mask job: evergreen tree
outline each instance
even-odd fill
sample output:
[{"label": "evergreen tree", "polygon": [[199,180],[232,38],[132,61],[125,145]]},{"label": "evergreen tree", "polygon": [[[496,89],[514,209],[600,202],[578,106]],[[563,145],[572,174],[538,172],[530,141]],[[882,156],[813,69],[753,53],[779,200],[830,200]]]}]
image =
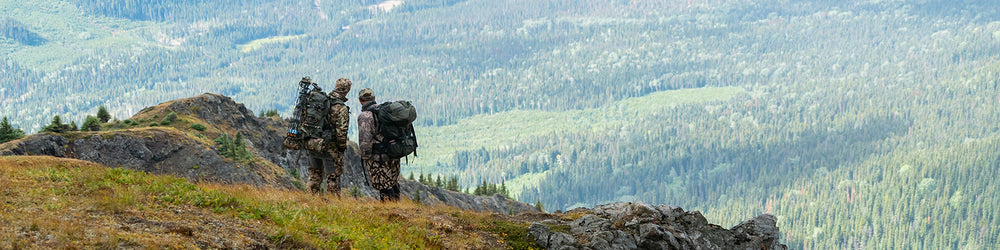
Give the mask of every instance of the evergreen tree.
[{"label": "evergreen tree", "polygon": [[60,116],[56,115],[57,116],[54,116],[50,124],[44,127],[41,131],[42,132],[46,132],[61,133],[65,132],[70,131],[70,126],[62,123],[61,120]]},{"label": "evergreen tree", "polygon": [[0,143],[4,143],[10,141],[19,139],[24,137],[24,132],[19,128],[14,128],[9,122],[7,117],[3,117],[2,121],[0,121]]},{"label": "evergreen tree", "polygon": [[544,206],[543,205],[540,200],[540,198],[535,200],[537,201],[536,202],[534,207],[540,212],[545,212]]},{"label": "evergreen tree", "polygon": [[87,131],[100,131],[101,129],[101,122],[100,122],[98,117],[96,117],[88,115],[86,118],[84,124],[83,122],[82,130]]},{"label": "evergreen tree", "polygon": [[449,190],[457,192],[461,191],[460,190],[460,186],[459,188],[457,176],[452,176],[448,181],[446,187],[447,185],[446,189]]},{"label": "evergreen tree", "polygon": [[414,179],[414,175],[411,170],[408,177],[408,179],[412,181],[416,179]]},{"label": "evergreen tree", "polygon": [[414,194],[414,196],[413,201],[419,204],[423,203],[421,201],[421,199],[420,191],[418,188]]},{"label": "evergreen tree", "polygon": [[70,128],[69,131],[79,131],[79,128],[76,122],[75,121],[71,121],[71,123],[69,127]]},{"label": "evergreen tree", "polygon": [[97,117],[100,121],[102,123],[106,123],[112,118],[106,108],[102,105],[103,106],[100,106],[97,113]]},{"label": "evergreen tree", "polygon": [[226,134],[219,135],[221,136],[214,140],[217,144],[219,153],[225,157],[233,159],[242,162],[248,161],[252,158],[252,154],[247,150],[242,137],[241,133],[237,133],[234,139]]}]

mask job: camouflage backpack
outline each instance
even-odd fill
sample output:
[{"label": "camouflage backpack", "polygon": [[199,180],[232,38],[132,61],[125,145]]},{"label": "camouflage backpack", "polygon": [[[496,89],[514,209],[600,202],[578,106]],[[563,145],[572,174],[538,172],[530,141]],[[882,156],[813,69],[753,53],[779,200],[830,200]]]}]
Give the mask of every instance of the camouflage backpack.
[{"label": "camouflage backpack", "polygon": [[328,114],[331,106],[336,104],[345,105],[343,101],[330,97],[317,86],[300,99],[300,103],[296,106],[296,114],[299,118],[298,125],[290,131],[283,144],[286,148],[295,150],[305,148],[304,142],[316,138],[322,139],[327,142],[333,141],[334,133],[333,126],[328,119]]},{"label": "camouflage backpack", "polygon": [[371,111],[375,119],[379,133],[382,137],[381,141],[375,140],[372,150],[377,154],[383,154],[393,158],[401,158],[413,153],[416,157],[416,149],[418,146],[412,122],[416,119],[416,111],[414,106],[408,101],[394,101],[370,106],[364,111]]},{"label": "camouflage backpack", "polygon": [[328,141],[332,141],[334,134],[332,124],[328,120],[328,116],[331,105],[344,103],[339,100],[331,98],[320,89],[314,88],[309,94],[305,101],[300,124],[299,131],[304,134],[304,138],[319,138]]}]

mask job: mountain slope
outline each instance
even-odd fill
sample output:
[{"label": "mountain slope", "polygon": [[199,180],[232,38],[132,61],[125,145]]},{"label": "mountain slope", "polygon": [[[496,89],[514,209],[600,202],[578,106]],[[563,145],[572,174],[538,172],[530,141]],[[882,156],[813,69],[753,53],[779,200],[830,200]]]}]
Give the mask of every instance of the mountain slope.
[{"label": "mountain slope", "polygon": [[[572,247],[612,247],[630,249],[649,246],[696,248],[757,249],[762,246],[772,249],[785,249],[779,242],[774,216],[764,215],[728,230],[710,224],[697,212],[686,212],[677,207],[622,203],[562,214],[523,213],[513,216],[474,212],[446,206],[429,206],[407,201],[383,203],[367,198],[337,198],[329,194],[315,195],[300,191],[239,185],[193,184],[177,177],[153,175],[77,160],[47,156],[5,156],[0,158],[0,194],[4,201],[0,208],[0,248],[224,248],[339,249],[526,249]],[[584,232],[573,236],[566,233],[565,229]]]},{"label": "mountain slope", "polygon": [[318,249],[346,248],[377,249],[397,248],[448,249],[466,248],[499,249],[509,246],[529,246],[534,244],[505,234],[519,230],[526,233],[526,228],[501,217],[443,206],[423,206],[407,201],[385,204],[368,199],[337,199],[329,195],[317,196],[305,192],[243,185],[192,184],[176,177],[151,175],[78,160],[45,156],[0,156],[0,194],[5,202],[0,205],[0,248],[295,248]]}]

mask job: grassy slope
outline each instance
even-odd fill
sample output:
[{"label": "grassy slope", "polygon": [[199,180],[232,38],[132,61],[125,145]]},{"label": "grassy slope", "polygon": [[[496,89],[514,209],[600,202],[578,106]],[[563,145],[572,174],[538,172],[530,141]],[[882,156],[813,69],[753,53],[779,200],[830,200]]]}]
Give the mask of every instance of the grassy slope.
[{"label": "grassy slope", "polygon": [[247,248],[262,246],[285,248],[324,248],[350,247],[364,249],[439,248],[455,249],[476,246],[487,248],[525,248],[534,246],[526,242],[525,224],[493,215],[459,210],[455,208],[438,206],[422,206],[409,201],[387,204],[382,204],[369,199],[337,198],[294,191],[237,186],[192,184],[178,178],[152,175],[115,168],[108,168],[94,163],[62,158],[23,156],[19,157],[0,157],[0,193],[4,200],[0,209],[0,248],[66,248],[137,247],[171,248],[220,247]]},{"label": "grassy slope", "polygon": [[[520,110],[487,115],[481,115],[461,120],[457,124],[439,127],[423,127],[417,130],[420,146],[418,150],[419,157],[412,159],[410,165],[404,169],[403,174],[411,171],[428,173],[436,171],[448,171],[433,168],[437,162],[444,163],[451,162],[456,152],[477,150],[484,147],[493,148],[516,144],[520,141],[546,135],[565,135],[587,130],[598,131],[614,130],[651,114],[680,104],[697,103],[725,100],[746,92],[742,88],[732,87],[707,87],[703,88],[663,91],[640,97],[625,99],[600,108],[559,112],[550,112],[534,110]],[[522,186],[529,185],[543,179],[544,174],[530,174],[511,180],[507,183],[513,194],[517,194]]]}]

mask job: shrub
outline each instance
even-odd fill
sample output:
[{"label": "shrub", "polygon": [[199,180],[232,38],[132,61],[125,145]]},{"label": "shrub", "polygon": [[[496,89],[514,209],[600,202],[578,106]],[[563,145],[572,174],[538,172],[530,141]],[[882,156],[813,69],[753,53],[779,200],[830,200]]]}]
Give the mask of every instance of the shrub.
[{"label": "shrub", "polygon": [[170,112],[168,115],[161,120],[160,125],[165,125],[163,126],[169,125],[177,121],[177,116],[176,112]]},{"label": "shrub", "polygon": [[101,123],[98,117],[96,117],[88,115],[86,118],[84,124],[83,122],[82,130],[87,131],[100,131],[101,129]]},{"label": "shrub", "polygon": [[192,124],[190,127],[195,130],[200,131],[204,131],[208,128],[207,127],[201,124],[197,124],[196,122],[196,124]]}]

